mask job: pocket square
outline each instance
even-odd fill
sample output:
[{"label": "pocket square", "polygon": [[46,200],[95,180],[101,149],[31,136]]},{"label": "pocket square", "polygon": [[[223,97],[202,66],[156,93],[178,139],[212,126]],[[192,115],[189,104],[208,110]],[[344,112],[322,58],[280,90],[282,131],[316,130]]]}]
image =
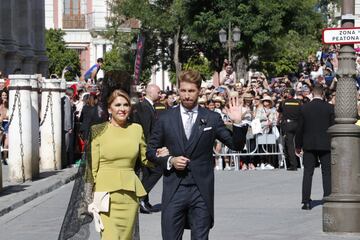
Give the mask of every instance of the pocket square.
[{"label": "pocket square", "polygon": [[207,131],[212,129],[212,127],[207,127],[206,129],[205,127],[203,131]]}]

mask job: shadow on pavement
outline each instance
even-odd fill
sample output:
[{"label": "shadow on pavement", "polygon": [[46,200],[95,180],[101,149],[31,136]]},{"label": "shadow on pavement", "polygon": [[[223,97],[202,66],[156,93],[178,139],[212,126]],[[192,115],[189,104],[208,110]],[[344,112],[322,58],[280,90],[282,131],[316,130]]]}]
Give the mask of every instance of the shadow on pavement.
[{"label": "shadow on pavement", "polygon": [[41,172],[39,175],[39,177],[32,180],[32,182],[33,182],[44,179],[45,178],[46,178],[56,175],[60,172],[62,171],[44,171],[46,172]]},{"label": "shadow on pavement", "polygon": [[312,200],[311,203],[311,207],[314,208],[318,206],[319,206],[323,205],[324,201],[322,200]]},{"label": "shadow on pavement", "polygon": [[19,192],[24,191],[29,187],[31,186],[29,185],[17,184],[19,185],[9,185],[4,187],[0,193],[0,197]]}]

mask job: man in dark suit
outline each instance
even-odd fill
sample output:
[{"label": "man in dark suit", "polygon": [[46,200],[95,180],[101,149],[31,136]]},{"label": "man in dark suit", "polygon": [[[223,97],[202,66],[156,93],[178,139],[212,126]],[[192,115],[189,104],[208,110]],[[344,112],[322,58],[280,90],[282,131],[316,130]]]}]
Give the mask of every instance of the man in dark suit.
[{"label": "man in dark suit", "polygon": [[304,152],[303,158],[304,172],[302,186],[302,202],[303,204],[302,209],[307,210],[311,210],[311,197],[312,177],[316,163],[320,160],[322,175],[324,197],[330,195],[331,191],[331,167],[330,160],[331,156],[330,147],[330,137],[326,130],[334,124],[334,107],[330,104],[324,101],[323,102],[324,91],[322,86],[316,85],[313,90],[313,100],[310,102],[302,106],[301,111],[301,115],[298,129],[296,135],[296,149],[297,153],[300,153],[302,148]]},{"label": "man in dark suit", "polygon": [[74,131],[74,113],[75,111],[72,99],[74,95],[74,89],[70,87],[69,86],[66,90],[65,95],[61,99],[62,123],[62,133],[63,131],[62,138],[62,153],[63,151],[62,158],[62,167],[67,167],[74,163],[74,144],[75,140]]},{"label": "man in dark suit", "polygon": [[[219,139],[230,148],[236,150],[242,150],[246,139],[247,126],[241,124],[243,112],[237,98],[232,98],[227,109],[227,114],[233,122],[233,132],[227,129],[219,114],[198,106],[198,100],[201,84],[201,75],[195,71],[184,71],[179,78],[179,94],[181,102],[180,106],[167,110],[156,122],[148,143],[147,158],[163,167],[162,220],[162,237],[166,240],[181,240],[185,226],[191,228],[191,239],[196,240],[208,239],[208,235],[214,219],[214,168],[212,158],[215,139]],[[167,147],[170,155],[163,157],[156,157],[156,148]]]},{"label": "man in dark suit", "polygon": [[[143,128],[145,140],[146,143],[148,143],[149,137],[153,127],[157,115],[155,107],[155,103],[159,100],[160,96],[160,89],[157,85],[153,84],[149,84],[146,89],[146,95],[144,101],[140,102],[134,106],[133,115],[132,115],[134,123],[139,123]],[[146,191],[148,194],[162,176],[162,170],[160,166],[152,169],[146,167],[142,167],[142,171],[143,175],[142,182]],[[152,212],[152,206],[149,202],[149,198],[148,195],[140,200],[140,212],[148,214]]]}]

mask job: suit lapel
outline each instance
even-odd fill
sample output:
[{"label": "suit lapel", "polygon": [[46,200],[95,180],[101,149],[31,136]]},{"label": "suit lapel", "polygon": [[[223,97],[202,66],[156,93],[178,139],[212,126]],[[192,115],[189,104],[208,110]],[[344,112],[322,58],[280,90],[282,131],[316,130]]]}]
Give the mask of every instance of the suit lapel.
[{"label": "suit lapel", "polygon": [[175,127],[176,128],[173,128],[177,136],[178,141],[180,145],[181,150],[183,153],[185,148],[184,145],[184,138],[186,139],[184,130],[182,120],[180,111],[180,107],[177,107],[173,109],[173,112],[175,113],[172,114],[173,118],[173,123]]},{"label": "suit lapel", "polygon": [[185,147],[185,151],[188,156],[190,156],[191,155],[199,140],[203,132],[203,130],[205,126],[205,124],[201,124],[201,119],[205,119],[206,115],[206,113],[204,109],[200,107],[198,109],[198,115],[193,127],[191,135],[189,141],[188,140]]},{"label": "suit lapel", "polygon": [[144,102],[147,108],[148,107],[151,111],[152,117],[155,117],[155,112],[154,105],[153,107],[149,101],[145,99]]}]

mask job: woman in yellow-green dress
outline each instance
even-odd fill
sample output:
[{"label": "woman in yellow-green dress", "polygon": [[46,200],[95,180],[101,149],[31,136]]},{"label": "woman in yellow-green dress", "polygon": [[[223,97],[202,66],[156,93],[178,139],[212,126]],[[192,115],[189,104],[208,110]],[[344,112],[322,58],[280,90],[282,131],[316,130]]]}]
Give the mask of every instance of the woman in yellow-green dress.
[{"label": "woman in yellow-green dress", "polygon": [[134,171],[135,164],[138,158],[147,166],[151,166],[151,163],[147,161],[145,156],[146,148],[142,127],[139,125],[128,121],[131,108],[129,96],[123,90],[114,90],[107,99],[107,104],[110,122],[94,125],[91,129],[96,137],[91,139],[91,168],[94,184],[94,192],[110,192],[110,199],[109,212],[100,212],[100,216],[105,228],[101,231],[101,239],[106,240],[131,239],[134,224],[139,205],[138,198],[146,195],[144,188]]},{"label": "woman in yellow-green dress", "polygon": [[[140,160],[145,166],[152,166],[145,158],[146,145],[144,141],[143,131],[140,125],[129,122],[128,118],[131,111],[131,105],[128,93],[131,87],[131,76],[125,71],[108,71],[102,83],[98,86],[101,93],[100,103],[95,114],[104,122],[91,127],[90,137],[86,142],[86,150],[79,164],[68,206],[59,233],[58,240],[68,240],[72,239],[87,240],[90,235],[90,225],[94,222],[97,231],[101,230],[101,240],[131,240],[139,205],[138,198],[147,195],[134,171],[135,163]],[[98,204],[97,197],[105,193],[109,197],[109,202],[101,201],[108,204]],[[168,151],[165,147],[157,151],[158,156],[168,155]],[[135,232],[134,237],[138,237]]]}]

